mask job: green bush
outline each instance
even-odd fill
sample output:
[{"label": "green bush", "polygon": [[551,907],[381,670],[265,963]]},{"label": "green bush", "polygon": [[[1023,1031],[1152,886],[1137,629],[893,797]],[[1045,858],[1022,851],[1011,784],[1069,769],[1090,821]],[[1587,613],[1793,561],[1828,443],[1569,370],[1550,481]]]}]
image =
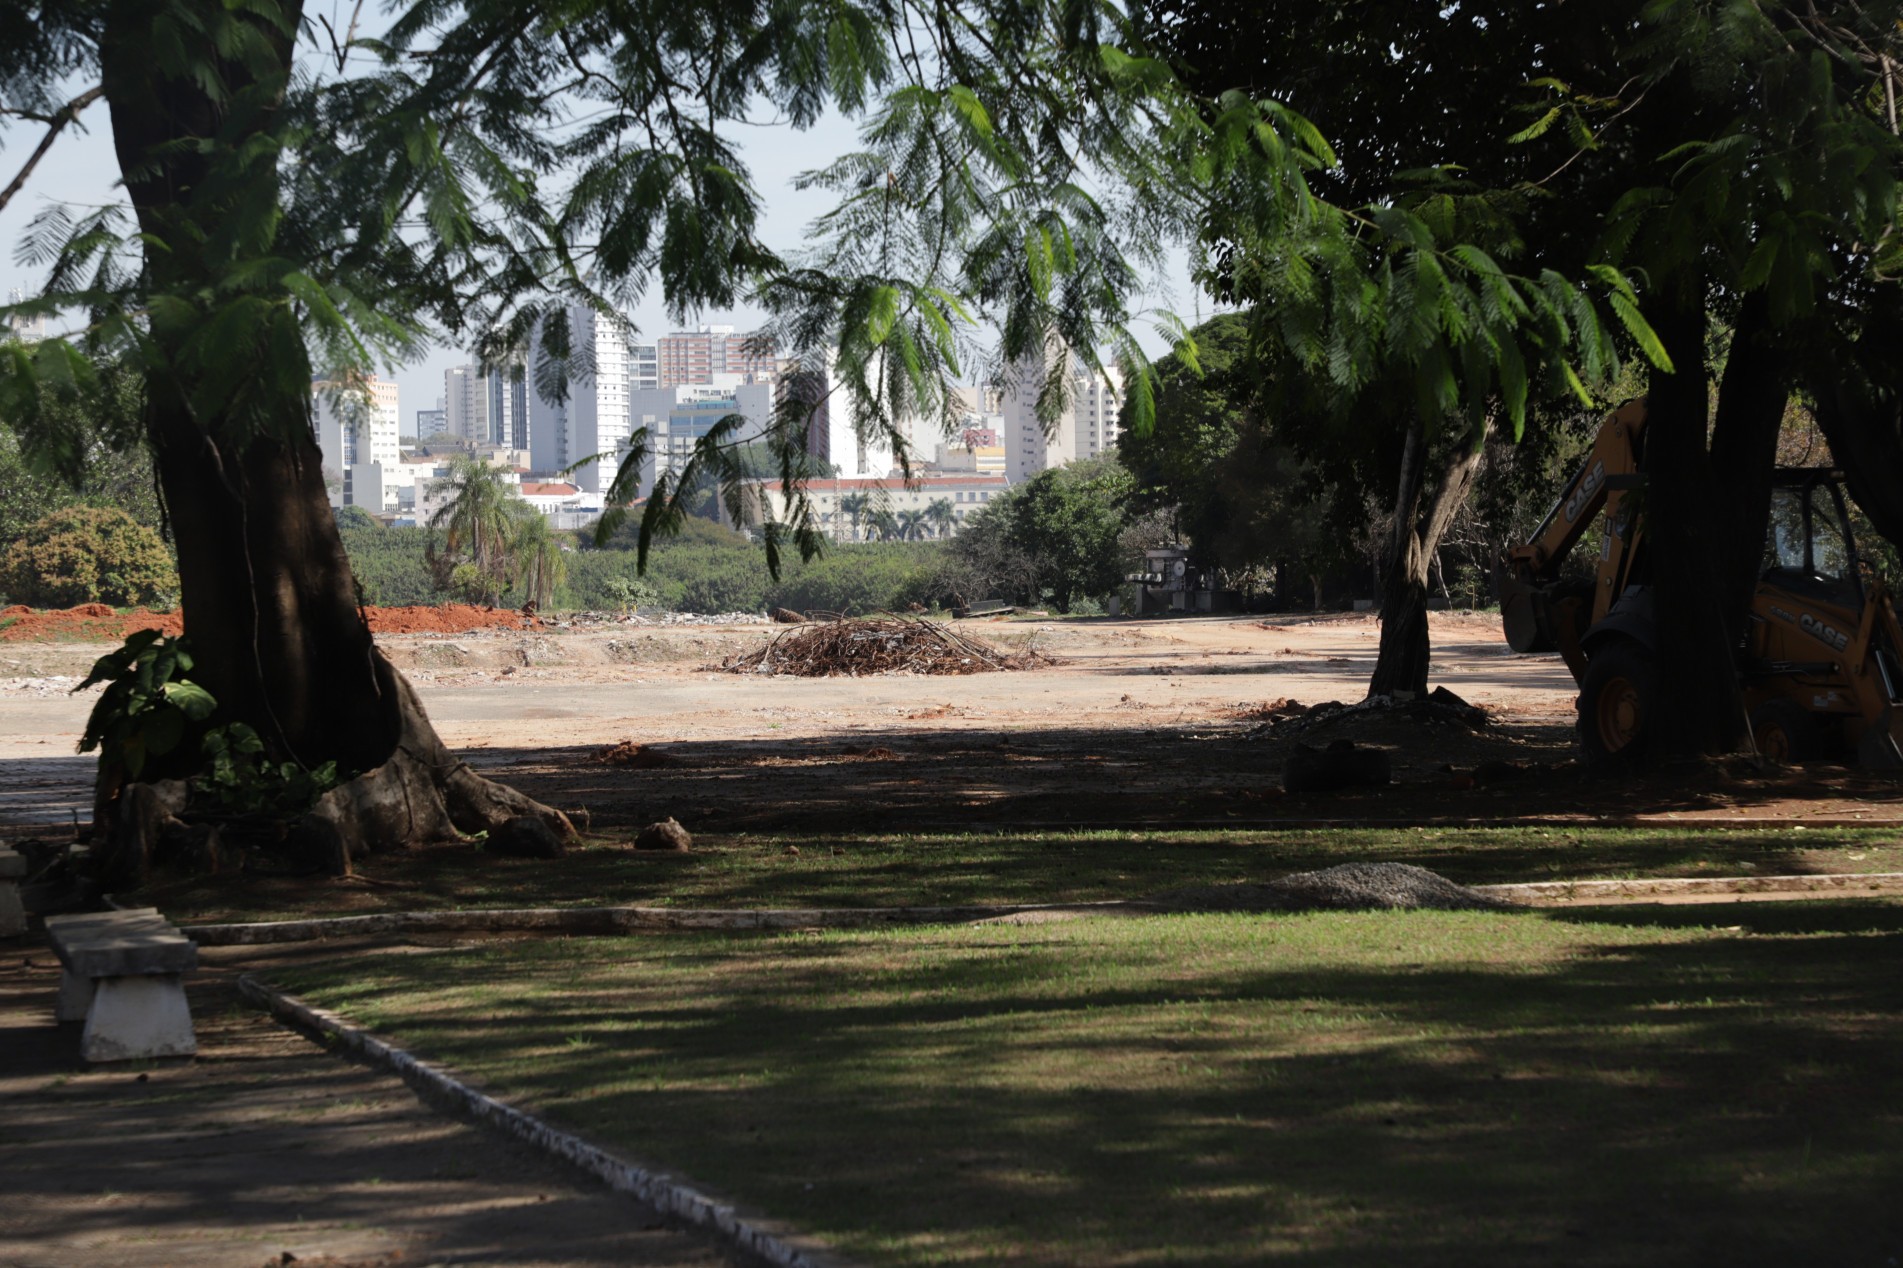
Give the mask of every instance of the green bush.
[{"label": "green bush", "polygon": [[52,512],[29,527],[22,538],[0,554],[0,589],[12,602],[59,609],[85,603],[104,603],[116,606],[161,604],[168,607],[175,598],[178,582],[170,553],[156,532],[134,521],[127,513],[111,508],[75,506]]},{"label": "green bush", "polygon": [[425,553],[429,530],[416,527],[385,527],[359,508],[344,508],[337,514],[340,534],[354,574],[361,588],[364,602],[380,606],[428,605],[443,602],[446,597],[437,589]]}]

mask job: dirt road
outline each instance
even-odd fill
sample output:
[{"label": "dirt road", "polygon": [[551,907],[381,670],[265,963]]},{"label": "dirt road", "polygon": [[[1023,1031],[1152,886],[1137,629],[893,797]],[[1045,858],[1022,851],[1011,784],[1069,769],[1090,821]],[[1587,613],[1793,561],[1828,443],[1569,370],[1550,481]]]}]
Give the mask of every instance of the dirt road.
[{"label": "dirt road", "polygon": [[[1828,771],[1722,781],[1723,788],[1589,784],[1573,762],[1573,682],[1556,657],[1511,654],[1492,614],[1434,613],[1432,681],[1487,709],[1496,721],[1482,733],[1370,718],[1315,732],[1263,725],[1270,702],[1358,701],[1372,669],[1379,629],[1371,616],[960,622],[963,632],[1010,647],[1034,646],[1056,659],[1039,670],[951,677],[794,678],[720,673],[712,666],[783,632],[772,626],[595,626],[584,629],[383,636],[382,646],[415,683],[444,738],[477,765],[563,808],[583,807],[608,831],[673,814],[698,832],[849,825],[869,829],[985,823],[1233,821],[1285,817],[1491,818],[1509,814],[1890,817],[1898,787]],[[71,758],[90,700],[65,694],[100,648],[16,643],[0,648],[0,825],[55,824],[87,818],[87,763]],[[1341,739],[1388,749],[1394,764],[1394,788],[1308,799],[1281,797],[1281,763],[1294,745]],[[658,746],[668,765],[643,771],[607,768],[592,760],[601,747],[626,740]],[[1471,772],[1488,770],[1525,779],[1477,788]]]}]

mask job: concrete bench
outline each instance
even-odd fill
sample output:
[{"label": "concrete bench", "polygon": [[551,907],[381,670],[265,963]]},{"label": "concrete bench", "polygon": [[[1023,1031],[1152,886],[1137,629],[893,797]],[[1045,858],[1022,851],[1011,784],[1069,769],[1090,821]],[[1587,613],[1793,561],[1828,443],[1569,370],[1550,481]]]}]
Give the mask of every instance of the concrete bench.
[{"label": "concrete bench", "polygon": [[12,849],[0,848],[0,937],[18,937],[25,932],[25,914],[20,895],[20,886],[26,872],[26,859]]},{"label": "concrete bench", "polygon": [[64,968],[55,1012],[59,1021],[86,1020],[80,1050],[89,1063],[195,1054],[195,1038],[181,976],[197,967],[197,946],[151,908],[89,914],[50,917],[44,922],[49,942]]}]

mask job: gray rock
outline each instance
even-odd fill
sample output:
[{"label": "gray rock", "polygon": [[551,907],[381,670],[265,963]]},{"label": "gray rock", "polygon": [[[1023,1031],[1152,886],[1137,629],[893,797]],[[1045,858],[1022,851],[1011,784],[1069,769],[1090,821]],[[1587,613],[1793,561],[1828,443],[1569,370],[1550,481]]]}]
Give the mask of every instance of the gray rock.
[{"label": "gray rock", "polygon": [[1344,864],[1312,872],[1294,873],[1269,882],[1185,887],[1153,896],[1148,902],[1170,910],[1187,911],[1295,912],[1312,911],[1390,909],[1469,910],[1508,910],[1514,905],[1478,892],[1416,865],[1385,862]]},{"label": "gray rock", "polygon": [[671,817],[665,820],[649,824],[638,832],[634,840],[634,847],[638,850],[654,851],[687,852],[691,850],[692,842],[691,834]]}]

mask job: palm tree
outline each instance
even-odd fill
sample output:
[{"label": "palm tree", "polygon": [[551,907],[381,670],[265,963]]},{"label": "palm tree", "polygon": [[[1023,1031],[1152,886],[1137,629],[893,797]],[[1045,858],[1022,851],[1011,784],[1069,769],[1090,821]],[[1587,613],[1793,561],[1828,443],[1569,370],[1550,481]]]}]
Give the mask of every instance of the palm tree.
[{"label": "palm tree", "polygon": [[850,517],[852,528],[852,540],[859,539],[861,518],[865,515],[870,505],[870,496],[864,493],[844,494],[840,499],[840,509]]},{"label": "palm tree", "polygon": [[898,513],[896,518],[901,538],[905,540],[915,540],[923,537],[928,513],[922,509],[908,509]]},{"label": "palm tree", "polygon": [[525,601],[540,609],[546,608],[552,600],[554,592],[566,579],[567,564],[560,544],[549,530],[547,517],[523,503],[517,514],[518,524],[510,542],[510,550],[524,590]]},{"label": "palm tree", "polygon": [[[451,495],[429,521],[432,536],[425,553],[440,588],[447,588],[461,563],[469,563],[474,571],[468,582],[474,594],[493,604],[506,584],[516,526],[516,515],[510,503],[520,501],[510,488],[502,470],[485,461],[460,454],[451,458],[448,474],[432,486],[431,493]],[[433,534],[440,531],[443,535],[440,551]]]},{"label": "palm tree", "polygon": [[954,504],[950,498],[941,497],[932,500],[926,507],[924,512],[926,520],[931,524],[937,535],[941,537],[948,536],[955,522]]},{"label": "palm tree", "polygon": [[882,507],[873,512],[869,519],[869,528],[878,533],[880,540],[891,540],[899,535],[899,524],[897,518],[890,509]]}]

